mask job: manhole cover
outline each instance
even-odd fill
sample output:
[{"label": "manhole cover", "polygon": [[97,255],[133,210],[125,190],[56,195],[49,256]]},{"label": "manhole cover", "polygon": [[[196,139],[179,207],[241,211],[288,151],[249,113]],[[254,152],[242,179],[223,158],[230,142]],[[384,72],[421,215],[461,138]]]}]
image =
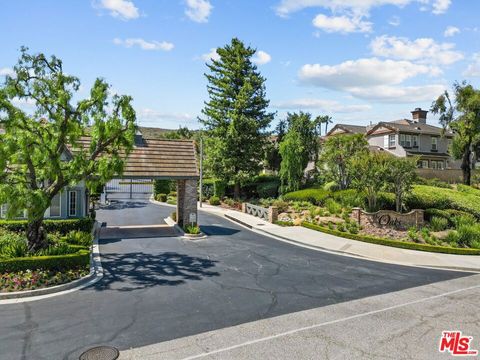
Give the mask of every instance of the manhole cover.
[{"label": "manhole cover", "polygon": [[118,358],[119,357],[119,353],[118,349],[108,346],[100,346],[89,349],[80,355],[79,360],[114,360]]}]

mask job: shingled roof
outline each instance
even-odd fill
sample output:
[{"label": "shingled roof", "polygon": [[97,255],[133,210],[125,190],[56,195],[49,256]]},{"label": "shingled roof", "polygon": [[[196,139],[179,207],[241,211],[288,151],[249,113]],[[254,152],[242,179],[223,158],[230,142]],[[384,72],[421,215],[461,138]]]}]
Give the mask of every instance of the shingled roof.
[{"label": "shingled roof", "polygon": [[[199,175],[194,141],[190,140],[181,140],[153,139],[143,138],[141,143],[136,144],[126,160],[123,174],[123,178],[144,178],[167,179],[197,179]],[[79,141],[83,147],[87,147],[90,142],[90,137],[84,137]]]}]

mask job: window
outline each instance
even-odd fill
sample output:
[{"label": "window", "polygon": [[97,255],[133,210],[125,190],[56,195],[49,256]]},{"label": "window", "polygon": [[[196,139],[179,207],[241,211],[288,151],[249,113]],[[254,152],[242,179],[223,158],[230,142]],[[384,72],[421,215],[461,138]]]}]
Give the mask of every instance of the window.
[{"label": "window", "polygon": [[395,134],[391,134],[393,135],[389,135],[389,143],[388,141],[389,148],[394,148],[396,145],[396,138]]},{"label": "window", "polygon": [[418,135],[412,135],[412,147],[419,147],[419,140]]},{"label": "window", "polygon": [[60,217],[61,215],[61,203],[60,194],[56,194],[52,199],[51,204],[49,210],[50,210],[49,215],[51,217]]},{"label": "window", "polygon": [[431,160],[431,168],[434,169],[439,170],[443,170],[444,168],[444,161],[442,160]]},{"label": "window", "polygon": [[438,138],[436,137],[431,137],[431,150],[433,151],[437,151],[438,149]]},{"label": "window", "polygon": [[429,161],[427,160],[421,160],[421,168],[428,168],[429,166]]},{"label": "window", "polygon": [[69,216],[76,216],[77,212],[77,192],[75,191],[70,191],[69,194]]},{"label": "window", "polygon": [[400,144],[401,146],[405,146],[405,134],[400,134]]}]

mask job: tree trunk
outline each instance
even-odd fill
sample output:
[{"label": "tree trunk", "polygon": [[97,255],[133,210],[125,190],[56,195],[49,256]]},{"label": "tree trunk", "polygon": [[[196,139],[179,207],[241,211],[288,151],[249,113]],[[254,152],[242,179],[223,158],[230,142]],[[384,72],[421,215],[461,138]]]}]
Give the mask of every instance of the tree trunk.
[{"label": "tree trunk", "polygon": [[26,235],[28,240],[28,248],[30,252],[34,252],[46,247],[47,246],[46,235],[43,225],[43,216],[42,218],[34,220],[28,223]]},{"label": "tree trunk", "polygon": [[463,177],[463,183],[466,185],[471,185],[471,155],[470,144],[467,149],[464,153],[462,157],[462,162],[461,166]]},{"label": "tree trunk", "polygon": [[234,199],[237,200],[240,198],[240,184],[239,182],[235,182],[234,187]]},{"label": "tree trunk", "polygon": [[400,213],[402,212],[402,195],[400,194],[396,194],[396,211]]}]

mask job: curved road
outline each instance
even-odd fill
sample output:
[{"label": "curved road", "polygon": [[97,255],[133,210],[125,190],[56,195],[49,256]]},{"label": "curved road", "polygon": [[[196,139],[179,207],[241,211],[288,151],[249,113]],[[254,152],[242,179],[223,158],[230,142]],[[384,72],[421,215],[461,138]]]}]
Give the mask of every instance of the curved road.
[{"label": "curved road", "polygon": [[[188,241],[175,237],[154,237],[134,238],[120,232],[118,237],[101,239],[100,246],[105,274],[103,279],[91,287],[58,297],[12,305],[0,305],[0,359],[78,359],[80,353],[98,344],[115,346],[121,350],[155,343],[256,320],[390,292],[469,275],[465,273],[415,268],[379,263],[330,254],[298,247],[257,234],[217,216],[200,213],[199,218],[203,230],[210,237],[199,241]],[[171,212],[172,208],[143,203],[135,206],[137,223],[144,224],[146,219],[157,219]],[[98,217],[99,221],[120,225],[120,219],[133,220],[128,213],[132,208],[103,210]]]}]

